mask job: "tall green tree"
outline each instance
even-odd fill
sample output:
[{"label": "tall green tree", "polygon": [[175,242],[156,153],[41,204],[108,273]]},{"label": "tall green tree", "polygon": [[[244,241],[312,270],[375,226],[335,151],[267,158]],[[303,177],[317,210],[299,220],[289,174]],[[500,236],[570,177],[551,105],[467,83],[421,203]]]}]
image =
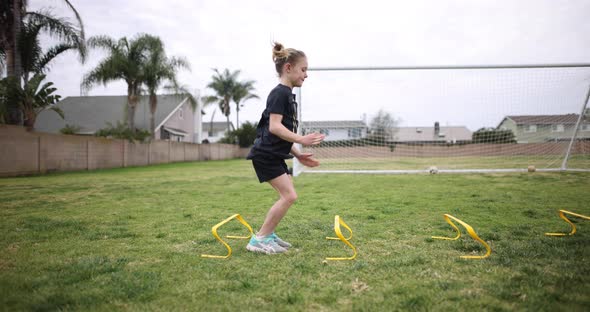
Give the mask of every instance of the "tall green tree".
[{"label": "tall green tree", "polygon": [[370,135],[368,136],[370,140],[376,143],[381,143],[389,141],[394,139],[398,122],[391,114],[381,109],[380,109],[376,115],[372,119],[370,123]]},{"label": "tall green tree", "polygon": [[217,69],[213,69],[215,73],[212,77],[212,81],[206,86],[212,90],[217,94],[203,97],[203,103],[208,104],[217,103],[220,110],[226,117],[227,121],[227,127],[228,131],[231,131],[229,118],[231,110],[231,102],[238,82],[239,70],[233,71],[226,69],[221,72]]},{"label": "tall green tree", "polygon": [[166,55],[163,42],[157,37],[156,40],[152,40],[148,48],[148,58],[143,71],[143,79],[149,95],[150,115],[150,131],[153,140],[155,137],[155,115],[157,108],[157,91],[162,87],[164,83],[169,83],[168,88],[173,90],[180,95],[187,96],[194,110],[196,107],[196,99],[184,88],[180,87],[177,81],[177,71],[180,69],[190,70],[189,62],[185,59],[180,57],[174,57],[168,58]]},{"label": "tall green tree", "polygon": [[[23,53],[28,52],[25,47],[20,45],[22,34],[24,30],[24,21],[28,18],[31,20],[40,20],[48,18],[44,12],[31,12],[27,11],[28,0],[1,0],[0,5],[0,44],[0,57],[2,58],[1,67],[6,67],[7,78],[16,77],[10,84],[18,83],[20,87],[24,71],[23,66]],[[77,21],[77,25],[73,25],[63,19],[57,19],[58,24],[52,23],[50,27],[42,28],[51,36],[60,38],[61,33],[60,29],[67,28],[77,28],[82,39],[81,42],[84,42],[84,27],[80,16],[69,0],[62,0],[67,5],[74,14]],[[23,115],[19,108],[23,105],[13,105],[8,108],[8,123],[15,124],[21,124]]]},{"label": "tall green tree", "polygon": [[250,99],[259,98],[258,96],[252,92],[255,90],[254,85],[255,81],[249,80],[250,81],[237,82],[234,88],[232,98],[236,106],[236,128],[238,129],[240,128],[239,117],[240,108],[243,107],[245,101]]},{"label": "tall green tree", "polygon": [[88,45],[93,48],[100,48],[105,50],[108,54],[95,68],[85,75],[82,81],[82,88],[87,91],[98,84],[106,85],[111,82],[121,80],[125,81],[127,85],[127,125],[134,134],[135,130],[135,113],[141,91],[141,87],[144,81],[144,70],[149,58],[149,47],[157,45],[158,38],[147,34],[141,34],[129,40],[125,37],[117,40],[107,36],[97,36],[91,37],[88,41]]}]

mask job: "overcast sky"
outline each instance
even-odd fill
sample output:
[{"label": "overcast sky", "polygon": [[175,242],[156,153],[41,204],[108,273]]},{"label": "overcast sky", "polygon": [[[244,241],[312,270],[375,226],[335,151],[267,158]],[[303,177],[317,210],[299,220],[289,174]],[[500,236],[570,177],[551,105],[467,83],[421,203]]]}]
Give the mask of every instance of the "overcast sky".
[{"label": "overcast sky", "polygon": [[[278,83],[271,57],[271,40],[305,51],[310,67],[355,66],[382,66],[562,63],[590,63],[590,0],[510,0],[332,1],[305,0],[286,2],[263,0],[242,1],[218,0],[125,0],[70,0],[83,18],[87,36],[108,35],[114,38],[132,37],[139,33],[158,35],[164,42],[169,56],[185,56],[192,65],[192,72],[180,72],[179,81],[193,89],[199,89],[202,95],[212,94],[205,87],[212,75],[212,68],[242,70],[241,78],[256,80],[257,93],[261,99],[248,101],[240,114],[240,120],[257,121],[264,107],[267,94]],[[302,89],[303,120],[360,120],[365,113],[368,119],[381,108],[390,112],[405,126],[427,126],[438,120],[443,125],[467,125],[472,131],[482,126],[496,126],[505,114],[546,114],[579,112],[590,78],[590,69],[542,71],[540,75],[521,71],[494,71],[396,72],[311,72]],[[92,51],[86,64],[79,65],[75,54],[64,55],[54,62],[48,78],[55,83],[62,96],[78,96],[80,79],[105,56],[101,51]],[[29,0],[30,8],[51,7],[56,15],[72,17],[62,0]],[[90,91],[90,95],[126,95],[126,87],[122,82],[96,87]],[[213,114],[211,107],[203,120],[209,120]],[[558,91],[543,91],[559,84]],[[225,120],[218,111],[214,120]],[[235,122],[235,113],[230,119]]]}]

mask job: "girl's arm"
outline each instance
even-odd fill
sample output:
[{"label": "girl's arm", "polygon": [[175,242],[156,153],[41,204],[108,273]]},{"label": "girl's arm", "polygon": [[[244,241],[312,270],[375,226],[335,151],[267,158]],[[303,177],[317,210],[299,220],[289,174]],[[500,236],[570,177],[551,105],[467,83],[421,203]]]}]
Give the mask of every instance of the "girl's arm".
[{"label": "girl's arm", "polygon": [[295,145],[292,145],[291,152],[291,153],[294,157],[299,158],[302,154],[299,150]]},{"label": "girl's arm", "polygon": [[316,145],[320,143],[324,139],[325,135],[317,133],[313,133],[303,136],[297,134],[287,129],[282,123],[283,115],[271,113],[270,115],[269,130],[271,133],[279,137],[284,140],[295,143],[299,143],[303,145]]},{"label": "girl's arm", "polygon": [[310,167],[315,167],[320,165],[319,161],[318,161],[312,157],[314,155],[311,153],[303,153],[298,150],[298,148],[293,145],[291,149],[291,154],[299,160],[299,162],[305,166]]}]

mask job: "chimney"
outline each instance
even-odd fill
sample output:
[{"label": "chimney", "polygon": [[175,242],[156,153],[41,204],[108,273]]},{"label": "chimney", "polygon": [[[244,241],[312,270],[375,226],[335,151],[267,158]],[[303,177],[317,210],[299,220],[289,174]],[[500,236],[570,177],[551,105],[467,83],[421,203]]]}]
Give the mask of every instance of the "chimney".
[{"label": "chimney", "polygon": [[438,121],[436,121],[434,125],[434,133],[435,137],[438,137],[440,132],[440,126]]}]

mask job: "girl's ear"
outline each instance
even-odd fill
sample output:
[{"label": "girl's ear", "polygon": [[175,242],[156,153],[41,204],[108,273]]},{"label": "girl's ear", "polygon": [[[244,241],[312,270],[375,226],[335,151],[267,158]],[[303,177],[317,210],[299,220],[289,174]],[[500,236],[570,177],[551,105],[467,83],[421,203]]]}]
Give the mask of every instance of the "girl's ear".
[{"label": "girl's ear", "polygon": [[284,72],[288,73],[292,68],[292,64],[288,63],[285,63],[284,68]]}]

